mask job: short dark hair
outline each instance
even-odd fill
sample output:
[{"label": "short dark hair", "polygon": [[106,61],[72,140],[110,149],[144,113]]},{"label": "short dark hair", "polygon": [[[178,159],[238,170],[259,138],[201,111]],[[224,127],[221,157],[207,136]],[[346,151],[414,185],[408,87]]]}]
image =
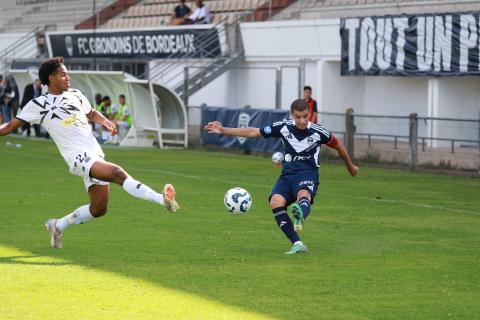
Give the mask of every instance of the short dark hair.
[{"label": "short dark hair", "polygon": [[291,112],[297,111],[302,112],[306,110],[309,110],[309,106],[307,102],[303,99],[298,99],[294,101],[293,101],[290,108]]},{"label": "short dark hair", "polygon": [[306,90],[312,91],[312,90],[311,86],[307,85],[303,87],[304,92]]},{"label": "short dark hair", "polygon": [[125,95],[124,94],[120,94],[119,97],[120,98],[124,98],[125,100]]},{"label": "short dark hair", "polygon": [[39,69],[38,75],[40,80],[43,85],[49,85],[49,76],[55,73],[60,66],[64,63],[64,61],[63,57],[53,57],[43,62]]},{"label": "short dark hair", "polygon": [[104,102],[106,100],[110,100],[110,97],[107,95],[103,97]]}]

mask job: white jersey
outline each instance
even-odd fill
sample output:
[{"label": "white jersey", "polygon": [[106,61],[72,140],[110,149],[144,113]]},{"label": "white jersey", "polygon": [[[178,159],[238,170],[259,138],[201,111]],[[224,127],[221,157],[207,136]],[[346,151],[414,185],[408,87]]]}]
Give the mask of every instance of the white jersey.
[{"label": "white jersey", "polygon": [[70,89],[59,95],[54,95],[47,93],[28,102],[17,116],[20,119],[33,124],[41,124],[48,132],[56,144],[61,154],[71,169],[74,165],[79,155],[90,154],[94,156],[104,157],[103,151],[94,136],[86,115],[92,111],[91,105],[87,98],[79,91],[74,89]]}]

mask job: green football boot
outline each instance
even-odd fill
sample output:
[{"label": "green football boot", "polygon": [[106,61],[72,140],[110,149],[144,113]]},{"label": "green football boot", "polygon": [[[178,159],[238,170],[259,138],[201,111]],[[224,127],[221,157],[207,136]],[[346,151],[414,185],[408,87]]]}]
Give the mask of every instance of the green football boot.
[{"label": "green football boot", "polygon": [[294,230],[297,232],[299,232],[303,230],[304,222],[304,217],[303,212],[301,208],[298,204],[295,203],[291,205],[291,214],[294,220]]},{"label": "green football boot", "polygon": [[309,252],[308,251],[308,248],[302,243],[303,244],[294,244],[290,250],[286,252],[284,253],[290,255],[292,254],[305,253]]}]

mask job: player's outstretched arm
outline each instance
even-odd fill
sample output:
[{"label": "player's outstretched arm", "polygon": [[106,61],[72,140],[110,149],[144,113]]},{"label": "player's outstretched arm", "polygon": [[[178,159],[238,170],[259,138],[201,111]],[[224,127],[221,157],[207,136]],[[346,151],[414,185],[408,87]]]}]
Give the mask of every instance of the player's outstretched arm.
[{"label": "player's outstretched arm", "polygon": [[239,136],[249,138],[254,138],[261,137],[260,128],[254,128],[250,127],[246,128],[233,128],[225,127],[218,121],[214,121],[208,123],[204,128],[208,133],[221,134],[233,136]]},{"label": "player's outstretched arm", "polygon": [[92,111],[86,115],[89,120],[94,123],[103,125],[112,135],[114,135],[118,132],[114,124],[99,112],[96,110],[92,109]]},{"label": "player's outstretched arm", "polygon": [[19,128],[23,126],[25,122],[24,121],[17,118],[14,118],[9,122],[5,124],[0,125],[0,136],[4,136],[10,134],[10,133],[15,131]]},{"label": "player's outstretched arm", "polygon": [[339,155],[343,160],[351,176],[354,177],[356,176],[359,170],[359,168],[353,164],[353,163],[350,158],[346,149],[340,140],[335,139],[335,144],[331,147],[333,148],[337,151]]}]

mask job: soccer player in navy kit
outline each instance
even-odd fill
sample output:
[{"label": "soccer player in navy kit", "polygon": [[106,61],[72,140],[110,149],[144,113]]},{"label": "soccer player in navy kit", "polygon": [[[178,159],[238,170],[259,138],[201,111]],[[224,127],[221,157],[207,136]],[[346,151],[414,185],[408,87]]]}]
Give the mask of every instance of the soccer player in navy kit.
[{"label": "soccer player in navy kit", "polygon": [[[204,127],[208,132],[250,138],[264,137],[268,138],[272,137],[281,138],[285,148],[284,153],[284,160],[282,164],[282,173],[274,186],[269,199],[270,206],[277,224],[294,246],[285,254],[291,254],[307,252],[307,248],[300,239],[297,232],[303,230],[304,221],[308,216],[317,190],[319,175],[318,171],[319,165],[320,146],[324,144],[336,150],[345,163],[348,171],[353,178],[357,175],[359,168],[353,164],[343,144],[329,131],[320,125],[309,122],[309,105],[304,99],[297,99],[291,105],[291,120],[285,120],[277,122],[262,128],[231,128],[223,127],[221,123],[217,121],[210,122]],[[293,224],[287,213],[287,206],[290,206],[294,222]]]}]

